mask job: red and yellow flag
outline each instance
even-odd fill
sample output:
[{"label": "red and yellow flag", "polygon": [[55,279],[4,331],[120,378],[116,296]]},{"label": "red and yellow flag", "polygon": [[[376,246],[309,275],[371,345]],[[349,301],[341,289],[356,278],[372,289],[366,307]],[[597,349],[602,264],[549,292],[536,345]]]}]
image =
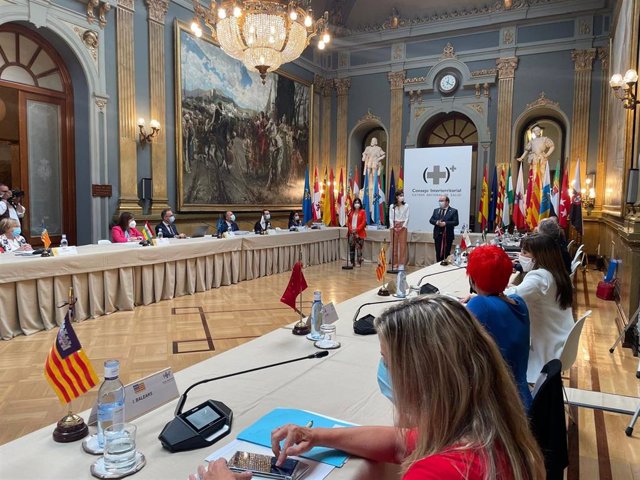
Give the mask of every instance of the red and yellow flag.
[{"label": "red and yellow flag", "polygon": [[295,310],[295,303],[298,295],[308,287],[302,269],[302,264],[299,260],[294,266],[292,272],[288,285],[282,296],[280,301]]},{"label": "red and yellow flag", "polygon": [[380,249],[378,260],[378,264],[376,268],[376,276],[378,281],[382,283],[386,270],[386,245]]},{"label": "red and yellow flag", "polygon": [[489,214],[489,197],[488,174],[487,165],[485,162],[482,186],[480,204],[478,215],[478,221],[483,232],[487,226]]},{"label": "red and yellow flag", "polygon": [[48,230],[44,227],[41,234],[41,239],[44,245],[45,249],[49,249],[50,245],[51,247],[51,242],[50,237],[48,233]]},{"label": "red and yellow flag", "polygon": [[533,183],[531,191],[531,196],[527,212],[527,222],[530,229],[532,230],[539,224],[539,216],[541,193],[541,173],[539,168],[532,165],[531,168],[534,169],[533,176]]},{"label": "red and yellow flag", "polygon": [[150,241],[153,237],[154,236],[151,228],[148,221],[146,221],[141,233],[142,233],[143,238],[148,241]]},{"label": "red and yellow flag", "polygon": [[45,377],[63,404],[67,403],[83,394],[98,384],[99,380],[89,360],[83,351],[80,343],[72,327],[71,317],[68,312],[59,330],[56,339],[46,360],[44,370]]}]

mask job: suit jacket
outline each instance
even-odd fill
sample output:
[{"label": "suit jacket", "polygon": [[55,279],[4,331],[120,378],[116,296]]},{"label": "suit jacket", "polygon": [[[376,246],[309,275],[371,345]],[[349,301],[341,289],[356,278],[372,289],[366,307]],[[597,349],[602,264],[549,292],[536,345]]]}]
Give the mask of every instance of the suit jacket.
[{"label": "suit jacket", "polygon": [[220,223],[219,228],[219,233],[226,233],[224,232],[230,231],[234,232],[239,230],[239,228],[236,222],[235,221],[229,222],[232,224],[230,225],[224,220]]},{"label": "suit jacket", "polygon": [[[454,239],[454,227],[459,225],[458,212],[455,208],[449,207],[444,214],[444,209],[438,208],[435,209],[429,221],[434,227],[434,237],[442,236],[445,231],[448,238]],[[442,220],[446,223],[445,227],[436,226],[436,222]]]},{"label": "suit jacket", "polygon": [[156,237],[161,230],[164,238],[173,238],[179,235],[179,233],[175,224],[171,224],[167,225],[163,222],[162,222],[155,226]]},{"label": "suit jacket", "polygon": [[366,226],[367,224],[366,219],[366,215],[365,211],[361,208],[358,213],[357,225],[355,231],[352,227],[352,223],[353,215],[355,214],[355,210],[351,211],[348,217],[347,223],[348,229],[348,233],[355,233],[358,237],[362,238],[366,238]]}]

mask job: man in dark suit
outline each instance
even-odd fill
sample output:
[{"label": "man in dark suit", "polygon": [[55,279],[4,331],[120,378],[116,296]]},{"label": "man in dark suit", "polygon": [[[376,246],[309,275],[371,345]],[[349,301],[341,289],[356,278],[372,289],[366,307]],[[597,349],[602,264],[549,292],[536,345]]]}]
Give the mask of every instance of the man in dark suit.
[{"label": "man in dark suit", "polygon": [[443,195],[439,197],[439,208],[435,209],[429,223],[435,226],[433,234],[436,253],[436,262],[444,261],[451,253],[451,248],[454,238],[454,227],[459,224],[458,211],[449,205],[450,201],[448,196]]},{"label": "man in dark suit", "polygon": [[174,223],[175,221],[175,217],[171,209],[164,209],[161,213],[161,223],[155,226],[156,237],[161,231],[164,238],[186,238],[186,234],[180,234],[177,229]]},{"label": "man in dark suit", "polygon": [[236,218],[232,211],[228,211],[225,213],[225,217],[223,221],[219,222],[218,229],[218,234],[220,235],[229,231],[234,232],[240,229],[235,221]]}]

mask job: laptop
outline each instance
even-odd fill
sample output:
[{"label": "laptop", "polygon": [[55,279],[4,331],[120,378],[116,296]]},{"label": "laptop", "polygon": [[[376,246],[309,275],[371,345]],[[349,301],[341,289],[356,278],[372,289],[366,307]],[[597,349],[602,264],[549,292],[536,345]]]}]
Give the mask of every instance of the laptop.
[{"label": "laptop", "polygon": [[208,225],[203,225],[196,227],[192,235],[192,237],[203,237],[207,234],[209,227]]}]

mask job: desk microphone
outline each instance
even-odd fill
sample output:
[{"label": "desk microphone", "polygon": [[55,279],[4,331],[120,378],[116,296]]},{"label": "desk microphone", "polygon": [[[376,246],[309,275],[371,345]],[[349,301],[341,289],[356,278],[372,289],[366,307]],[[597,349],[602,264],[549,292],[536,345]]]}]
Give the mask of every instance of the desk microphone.
[{"label": "desk microphone", "polygon": [[209,446],[230,433],[232,424],[233,412],[224,403],[210,399],[201,404],[182,413],[189,391],[202,384],[239,375],[308,359],[322,358],[328,356],[328,351],[324,350],[305,356],[293,359],[199,381],[189,386],[179,398],[174,415],[174,419],[167,423],[158,437],[163,447],[172,452],[192,450]]}]

